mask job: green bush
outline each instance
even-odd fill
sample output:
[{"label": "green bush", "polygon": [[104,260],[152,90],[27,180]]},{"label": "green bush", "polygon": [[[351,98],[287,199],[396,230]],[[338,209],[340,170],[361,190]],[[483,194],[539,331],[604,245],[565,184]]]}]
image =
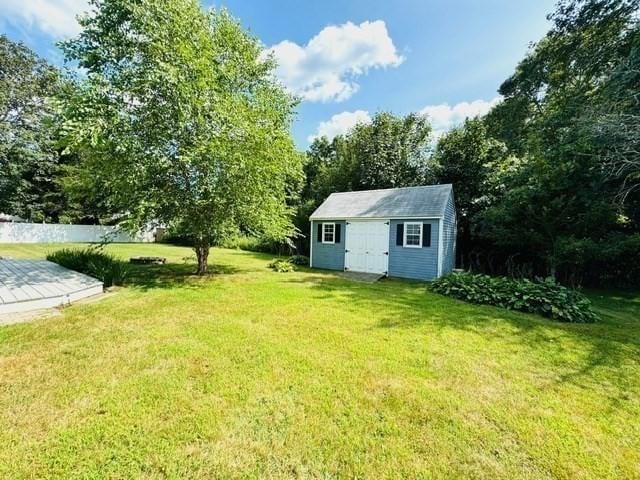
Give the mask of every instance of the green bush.
[{"label": "green bush", "polygon": [[128,269],[127,265],[111,255],[89,248],[85,249],[64,249],[48,254],[46,259],[62,266],[96,278],[102,281],[105,287],[109,287],[113,285],[122,285],[128,273]]},{"label": "green bush", "polygon": [[306,266],[310,265],[309,264],[309,257],[302,255],[294,255],[290,257],[289,258],[289,262],[295,265]]},{"label": "green bush", "polygon": [[183,246],[192,247],[194,244],[193,239],[191,236],[173,231],[169,231],[169,232],[165,234],[162,238],[161,243]]},{"label": "green bush", "polygon": [[509,309],[533,313],[565,322],[589,323],[597,320],[597,315],[592,311],[590,301],[583,295],[575,290],[569,289],[557,283],[551,278],[540,281],[522,280],[515,280],[504,277],[494,277],[482,274],[460,273],[455,273],[440,278],[431,283],[430,287],[432,291],[477,304],[487,304]]},{"label": "green bush", "polygon": [[[295,253],[296,249],[293,243],[287,241],[279,242],[271,240],[243,234],[236,234],[229,236],[223,240],[216,243],[215,245],[223,248],[236,249],[261,253],[268,253],[276,255],[291,255]],[[193,238],[187,234],[179,233],[174,231],[163,237],[162,242],[171,244],[191,247],[194,245]]]},{"label": "green bush", "polygon": [[223,241],[220,246],[224,248],[245,250],[246,251],[260,251],[260,239],[253,237],[241,235],[235,235],[228,238]]},{"label": "green bush", "polygon": [[268,267],[272,269],[277,272],[283,273],[295,271],[295,267],[293,263],[288,259],[277,259],[269,263]]},{"label": "green bush", "polygon": [[628,234],[616,232],[598,241],[589,239],[569,237],[561,239],[558,243],[556,252],[558,265],[557,271],[560,281],[567,284],[574,285],[632,287],[640,285],[640,234]]},{"label": "green bush", "polygon": [[266,239],[239,234],[239,235],[232,236],[220,243],[220,246],[224,248],[237,249],[262,253],[269,253],[277,255],[291,255],[295,250],[292,245],[291,245],[286,242],[278,242]]}]

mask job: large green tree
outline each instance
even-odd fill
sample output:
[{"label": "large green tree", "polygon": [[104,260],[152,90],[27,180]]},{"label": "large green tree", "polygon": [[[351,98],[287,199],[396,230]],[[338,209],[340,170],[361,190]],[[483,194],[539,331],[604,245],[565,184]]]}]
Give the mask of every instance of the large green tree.
[{"label": "large green tree", "polygon": [[478,215],[495,202],[503,192],[503,185],[500,181],[503,171],[517,167],[517,159],[510,156],[504,143],[489,136],[485,123],[482,119],[475,118],[466,120],[463,125],[454,128],[439,139],[433,157],[433,173],[435,181],[442,184],[451,183],[454,189],[458,227],[457,262],[462,268],[469,265],[468,255],[478,242],[475,225],[478,221]]},{"label": "large green tree", "polygon": [[339,151],[351,165],[355,177],[353,186],[358,190],[409,186],[423,183],[427,175],[428,158],[431,136],[431,125],[425,117],[414,113],[401,117],[385,112],[375,114],[370,124],[358,124],[346,138],[344,144],[339,144]]},{"label": "large green tree", "polygon": [[295,102],[273,78],[274,63],[271,58],[264,58],[261,44],[224,10],[203,11],[197,0],[91,0],[94,13],[81,19],[82,31],[78,37],[62,44],[67,59],[76,62],[87,74],[78,80],[77,94],[66,100],[67,125],[73,148],[91,150],[87,160],[110,195],[111,201],[127,214],[127,226],[135,228],[152,221],[175,227],[192,238],[197,256],[199,275],[206,272],[210,246],[237,229],[276,239],[282,239],[295,233],[287,201],[286,184],[301,174],[301,162],[289,132]]},{"label": "large green tree", "polygon": [[549,17],[553,28],[535,45],[499,89],[505,100],[492,110],[486,120],[490,134],[505,142],[512,151],[524,159],[521,169],[504,179],[507,187],[504,197],[487,211],[481,227],[491,242],[514,255],[524,255],[542,262],[545,273],[555,275],[566,266],[568,251],[574,259],[581,250],[587,258],[586,245],[605,248],[620,234],[632,234],[638,231],[638,113],[639,61],[638,0],[563,0]]},{"label": "large green tree", "polygon": [[[429,159],[431,147],[431,126],[424,116],[416,114],[398,116],[388,112],[378,112],[373,117],[371,122],[358,124],[350,131],[331,140],[324,137],[316,138],[306,152],[305,170],[306,178],[297,212],[296,223],[301,231],[308,232],[309,226],[308,218],[315,208],[330,194],[337,191],[351,191],[412,186],[430,183]],[[308,251],[308,242],[299,242],[302,251]]]},{"label": "large green tree", "polygon": [[545,37],[537,43],[517,67],[515,73],[500,86],[500,93],[506,98],[487,117],[490,133],[505,141],[514,152],[544,158],[557,166],[557,171],[572,176],[574,171],[591,172],[586,185],[573,185],[577,188],[590,188],[597,182],[600,195],[628,197],[639,183],[637,126],[640,113],[638,90],[640,86],[640,28],[638,22],[639,0],[563,0],[549,17],[553,25]]},{"label": "large green tree", "polygon": [[0,211],[18,215],[35,221],[56,220],[64,207],[65,199],[63,190],[57,181],[60,171],[60,165],[66,159],[60,155],[57,143],[56,110],[55,97],[63,87],[63,80],[58,70],[43,60],[21,43],[13,42],[4,35],[0,35]]},{"label": "large green tree", "polygon": [[347,191],[411,186],[423,184],[429,175],[429,162],[431,126],[425,117],[414,113],[403,117],[386,112],[380,112],[375,114],[371,122],[358,124],[347,134],[338,136],[331,141],[321,138],[316,139],[308,149],[306,166],[307,182],[304,195],[313,198],[316,202],[321,201],[329,194],[335,191]]},{"label": "large green tree", "polygon": [[[567,154],[573,149],[576,154],[582,153],[596,139],[584,137],[586,131],[578,128],[586,113],[595,113],[594,106],[609,103],[609,113],[620,112],[624,105],[615,98],[621,93],[620,87],[626,84],[627,93],[631,93],[637,85],[638,75],[634,70],[637,65],[639,0],[560,0],[555,11],[547,17],[553,24],[548,33],[534,45],[509,78],[498,89],[505,99],[487,115],[490,134],[506,141],[510,149],[519,153],[551,150],[555,152],[564,146]],[[632,107],[634,100],[627,95],[626,108]]]}]

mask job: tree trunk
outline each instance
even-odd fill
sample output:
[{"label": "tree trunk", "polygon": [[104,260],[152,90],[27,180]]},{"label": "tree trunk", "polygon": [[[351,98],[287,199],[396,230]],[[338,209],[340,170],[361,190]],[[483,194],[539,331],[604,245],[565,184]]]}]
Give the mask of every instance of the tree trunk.
[{"label": "tree trunk", "polygon": [[207,272],[207,265],[210,248],[209,242],[202,241],[195,244],[194,249],[196,253],[197,259],[198,264],[196,273],[199,275],[205,275]]},{"label": "tree trunk", "polygon": [[558,249],[557,245],[558,243],[554,237],[551,237],[551,252],[547,259],[548,271],[548,275],[557,281],[557,271],[558,257],[557,253]]},{"label": "tree trunk", "polygon": [[556,268],[555,263],[552,263],[549,267],[549,276],[553,278],[555,280],[557,280],[557,272]]}]

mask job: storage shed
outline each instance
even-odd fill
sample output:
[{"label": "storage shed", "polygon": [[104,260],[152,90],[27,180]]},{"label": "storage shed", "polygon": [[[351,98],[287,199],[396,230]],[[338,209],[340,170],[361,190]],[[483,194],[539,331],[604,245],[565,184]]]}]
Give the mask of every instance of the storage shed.
[{"label": "storage shed", "polygon": [[310,262],[312,267],[326,269],[373,273],[395,277],[423,280],[432,280],[453,270],[455,262],[456,234],[456,216],[452,184],[333,193],[311,214],[311,243]]}]

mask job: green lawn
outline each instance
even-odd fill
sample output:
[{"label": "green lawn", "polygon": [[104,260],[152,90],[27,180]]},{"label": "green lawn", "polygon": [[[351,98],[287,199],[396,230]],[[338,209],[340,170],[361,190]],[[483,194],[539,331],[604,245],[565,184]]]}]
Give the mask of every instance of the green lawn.
[{"label": "green lawn", "polygon": [[[194,263],[189,249],[162,245],[112,245],[108,249],[124,258],[134,254],[167,256],[171,264],[163,267],[137,267],[125,288],[99,302],[73,305],[57,317],[0,328],[0,476],[6,478],[408,478],[565,479],[640,478],[640,294],[591,294],[602,322],[592,325],[559,324],[543,318],[459,302],[426,292],[425,284],[390,280],[371,285],[348,282],[328,272],[308,271],[280,274],[266,269],[270,256],[216,249],[209,258],[216,273],[202,280],[188,275]],[[0,255],[39,257],[53,246],[0,246]]]}]

